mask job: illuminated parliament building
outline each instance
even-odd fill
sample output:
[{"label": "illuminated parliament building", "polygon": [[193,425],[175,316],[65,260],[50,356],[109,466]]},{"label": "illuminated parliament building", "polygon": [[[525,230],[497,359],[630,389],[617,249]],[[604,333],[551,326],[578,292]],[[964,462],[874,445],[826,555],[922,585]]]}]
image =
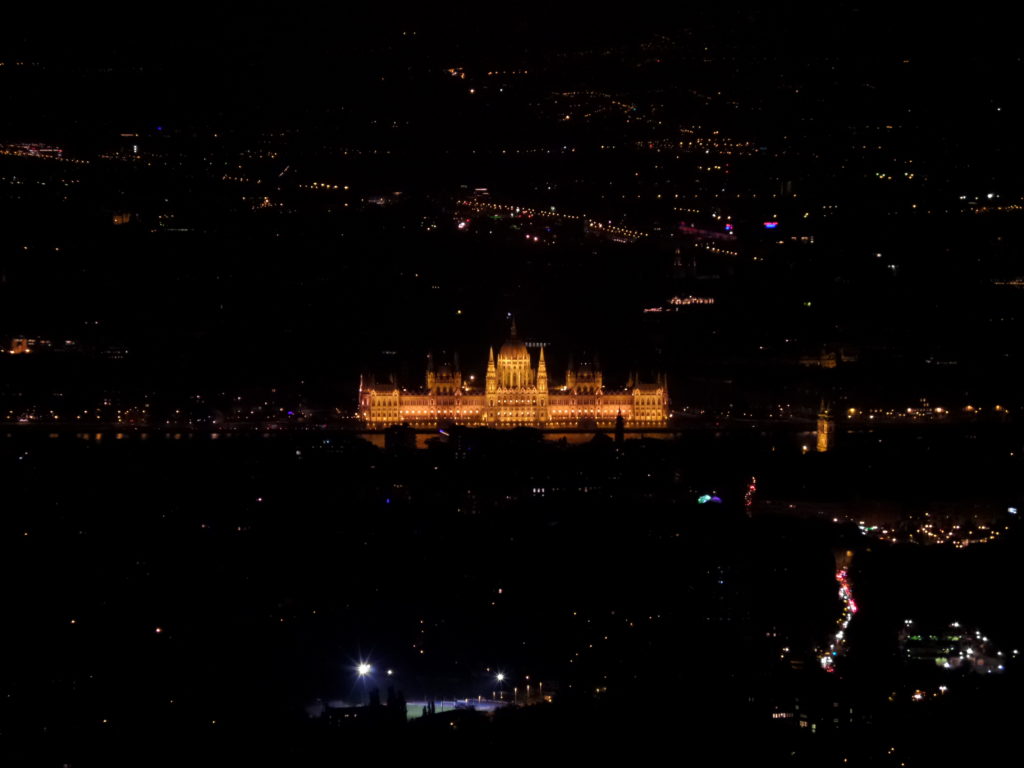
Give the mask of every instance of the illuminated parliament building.
[{"label": "illuminated parliament building", "polygon": [[665,426],[668,418],[668,398],[665,378],[660,375],[653,384],[643,384],[634,376],[623,390],[605,390],[601,371],[588,364],[569,366],[563,386],[550,386],[543,347],[539,351],[535,366],[525,342],[517,338],[514,322],[510,339],[503,344],[495,358],[494,349],[490,349],[484,388],[472,388],[463,379],[457,363],[435,367],[432,358],[428,356],[425,388],[415,393],[399,388],[392,379],[385,387],[360,381],[359,414],[366,426],[374,428],[400,424],[431,426],[444,423],[500,427],[563,427],[612,426],[620,414],[628,428]]}]

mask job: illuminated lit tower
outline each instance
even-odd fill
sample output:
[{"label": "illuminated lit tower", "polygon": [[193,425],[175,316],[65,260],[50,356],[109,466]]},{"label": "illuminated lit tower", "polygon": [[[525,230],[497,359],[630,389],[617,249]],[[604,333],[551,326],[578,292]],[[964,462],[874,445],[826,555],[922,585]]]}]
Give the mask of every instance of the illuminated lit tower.
[{"label": "illuminated lit tower", "polygon": [[510,338],[500,347],[497,358],[497,365],[498,387],[502,390],[525,390],[535,388],[534,372],[527,346],[517,335],[515,321],[512,321]]},{"label": "illuminated lit tower", "polygon": [[817,421],[817,451],[821,453],[829,451],[834,447],[836,423],[830,408],[823,400],[819,410]]},{"label": "illuminated lit tower", "polygon": [[536,376],[536,383],[537,401],[536,410],[538,422],[543,423],[547,421],[548,409],[548,399],[549,393],[545,359],[544,356],[544,347],[541,345]]},{"label": "illuminated lit tower", "polygon": [[492,422],[496,419],[497,396],[497,374],[493,346],[489,351],[489,357],[485,380],[485,415],[484,420],[487,422]]}]

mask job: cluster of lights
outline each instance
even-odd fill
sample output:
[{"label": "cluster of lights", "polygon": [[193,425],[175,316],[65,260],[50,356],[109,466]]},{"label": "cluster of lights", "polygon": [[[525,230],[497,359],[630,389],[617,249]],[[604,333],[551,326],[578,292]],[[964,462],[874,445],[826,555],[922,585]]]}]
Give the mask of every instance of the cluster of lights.
[{"label": "cluster of lights", "polygon": [[23,143],[19,144],[12,144],[0,145],[0,153],[9,155],[46,158],[53,159],[59,159],[64,151],[59,148],[44,144],[30,143]]},{"label": "cluster of lights", "polygon": [[819,662],[826,671],[834,671],[836,660],[846,647],[846,632],[850,622],[858,609],[852,593],[852,589],[848,579],[847,570],[844,568],[837,571],[835,577],[839,585],[839,596],[843,603],[842,613],[838,621],[838,628],[828,649],[819,655]]},{"label": "cluster of lights", "polygon": [[940,685],[935,691],[927,691],[920,689],[914,690],[910,697],[913,702],[921,702],[930,699],[937,698],[946,694],[948,690],[948,687],[944,685]]},{"label": "cluster of lights", "polygon": [[518,206],[484,202],[473,200],[458,200],[455,205],[468,208],[478,213],[489,212],[496,212],[528,217],[541,217],[559,220],[582,220],[588,228],[602,234],[617,235],[633,239],[637,239],[649,236],[648,233],[594,220],[588,219],[584,216]]},{"label": "cluster of lights", "polygon": [[174,162],[163,158],[160,154],[151,152],[142,152],[138,151],[137,147],[133,147],[133,151],[129,152],[119,151],[98,154],[98,159],[133,163],[143,165],[147,167],[153,167],[158,166],[169,167],[173,165],[178,166],[182,165],[181,161]]},{"label": "cluster of lights", "polygon": [[[908,407],[904,409],[881,408],[867,409],[860,409],[852,407],[847,410],[846,418],[850,420],[861,418],[872,420],[883,418],[894,419],[912,419],[916,420],[929,419],[942,419],[954,415],[959,412],[945,407],[925,405],[920,407]],[[964,414],[973,416],[984,412],[984,408],[968,404],[958,411]],[[1008,414],[1011,410],[1000,404],[996,404],[992,409],[995,413]]]},{"label": "cluster of lights", "polygon": [[[586,638],[581,639],[584,645],[567,660],[571,664],[583,661],[590,651],[594,651],[596,645],[603,643],[612,642],[610,632],[615,630],[599,629],[599,624],[605,624],[596,617],[590,619],[574,609],[570,614],[587,626],[583,628],[589,632],[597,632],[597,635],[591,635],[592,640],[588,642]],[[614,610],[609,610],[610,622],[612,622],[622,631],[633,630],[647,622],[653,625],[659,623],[663,620],[662,614],[652,614],[632,618],[619,614]],[[606,686],[594,692],[601,693],[607,691]]]},{"label": "cluster of lights", "polygon": [[[720,155],[729,156],[749,156],[754,154],[756,150],[752,142],[746,142],[720,137],[707,138],[698,137],[688,140],[680,140],[666,139],[653,141],[649,140],[642,140],[634,142],[637,148],[658,152],[691,152],[709,155],[713,152]],[[694,132],[684,129],[680,132],[692,134]]]},{"label": "cluster of lights", "polygon": [[261,210],[284,206],[280,203],[274,203],[269,196],[261,196],[263,197],[253,199],[255,200],[252,206],[252,210]]},{"label": "cluster of lights", "polygon": [[[506,155],[521,155],[544,154],[549,155],[553,153],[557,154],[572,153],[576,153],[576,148],[565,145],[557,146],[553,149],[549,146],[542,146],[534,148],[523,148],[501,149],[499,154]],[[490,151],[498,152],[496,148],[492,150],[479,149],[480,155]],[[477,154],[478,150],[472,149],[470,154]]]},{"label": "cluster of lights", "polygon": [[255,180],[247,177],[224,174],[220,177],[222,181],[228,181],[236,183],[245,184],[253,183],[260,184],[261,180],[257,179]]},{"label": "cluster of lights", "polygon": [[[680,222],[677,227],[677,231],[684,234],[695,236],[712,240],[731,242],[736,241],[736,236],[731,233],[732,224],[726,223],[727,232],[720,232],[713,230],[703,229],[687,222]],[[682,212],[693,213],[699,212],[694,209],[690,209],[676,208],[675,210]],[[711,217],[717,219],[721,218],[719,214],[715,214]]]},{"label": "cluster of lights", "polygon": [[973,525],[963,525],[959,523],[951,523],[946,526],[932,522],[924,522],[911,529],[897,530],[882,526],[868,526],[862,521],[857,524],[862,533],[890,543],[904,542],[928,545],[940,545],[949,544],[958,549],[964,549],[971,545],[991,543],[1009,530],[1008,523],[999,528],[983,523]]},{"label": "cluster of lights", "polygon": [[587,220],[586,225],[591,229],[595,229],[603,234],[618,235],[626,238],[637,239],[648,236],[647,233],[637,230],[631,230],[626,228],[600,222]]},{"label": "cluster of lights", "polygon": [[627,111],[633,111],[638,107],[634,104],[619,101],[609,94],[593,91],[574,91],[570,92],[563,92],[557,95],[561,97],[576,98],[580,97],[601,98],[607,100],[611,105]]},{"label": "cluster of lights", "polygon": [[756,477],[752,476],[744,495],[744,508],[747,514],[750,515],[753,505],[754,497],[757,490],[756,483]]},{"label": "cluster of lights", "polygon": [[676,296],[669,299],[668,303],[673,306],[706,305],[710,305],[715,303],[715,299],[712,297],[700,297],[690,296],[682,297]]},{"label": "cluster of lights", "polygon": [[297,187],[302,189],[321,190],[349,190],[349,185],[343,185],[333,184],[322,182],[313,182],[306,184],[298,184]]},{"label": "cluster of lights", "polygon": [[556,212],[551,210],[544,210],[504,204],[492,203],[475,200],[459,200],[454,203],[458,206],[467,207],[479,213],[489,211],[493,212],[511,214],[529,217],[537,216],[558,219],[578,220],[585,218],[577,215]]},{"label": "cluster of lights", "polygon": [[345,156],[354,155],[352,156],[375,155],[391,155],[391,150],[379,149],[367,149],[346,148],[338,150],[340,155]]},{"label": "cluster of lights", "polygon": [[702,249],[714,254],[735,257],[739,256],[739,252],[731,249],[721,248],[706,242],[698,245]]},{"label": "cluster of lights", "polygon": [[[926,640],[939,645],[929,647],[932,654],[936,649],[941,655],[934,655],[934,661],[945,670],[968,668],[977,673],[991,674],[1005,672],[1004,652],[995,650],[987,637],[979,630],[971,631],[962,629],[959,622],[952,622],[944,634],[934,635],[911,634],[914,621],[907,619],[900,633],[900,645],[909,658],[915,658],[914,650],[906,647],[907,641],[919,642]],[[924,692],[915,691],[914,700],[920,701],[927,697],[927,693],[916,699],[916,694]],[[940,686],[939,693],[945,693],[945,686]],[[925,658],[933,658],[930,652]],[[1018,656],[1018,651],[1014,650],[1013,655]]]},{"label": "cluster of lights", "polygon": [[[0,177],[0,181],[12,186],[22,186],[29,184],[40,186],[47,186],[48,181],[36,180],[34,181],[16,177]],[[60,178],[50,181],[54,186],[58,185],[67,186],[81,183],[81,179],[68,179]]]}]

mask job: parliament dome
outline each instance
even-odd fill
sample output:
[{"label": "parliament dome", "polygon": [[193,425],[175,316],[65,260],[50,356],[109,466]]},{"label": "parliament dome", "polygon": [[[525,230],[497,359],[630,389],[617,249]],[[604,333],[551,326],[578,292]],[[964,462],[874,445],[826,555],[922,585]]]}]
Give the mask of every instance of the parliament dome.
[{"label": "parliament dome", "polygon": [[499,350],[499,357],[508,360],[529,359],[529,353],[524,342],[516,338],[512,338],[504,343]]},{"label": "parliament dome", "polygon": [[514,319],[511,326],[511,332],[509,340],[504,343],[499,351],[499,358],[506,360],[529,360],[530,356],[525,343],[518,338]]}]

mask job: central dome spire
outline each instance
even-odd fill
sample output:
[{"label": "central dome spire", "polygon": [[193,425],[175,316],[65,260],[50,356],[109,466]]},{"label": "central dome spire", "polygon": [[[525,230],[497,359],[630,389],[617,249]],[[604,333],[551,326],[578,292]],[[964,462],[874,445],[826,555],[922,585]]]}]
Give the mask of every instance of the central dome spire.
[{"label": "central dome spire", "polygon": [[512,320],[509,339],[502,345],[499,351],[499,365],[502,360],[529,360],[529,354],[525,343],[518,337],[516,324],[513,316]]}]

